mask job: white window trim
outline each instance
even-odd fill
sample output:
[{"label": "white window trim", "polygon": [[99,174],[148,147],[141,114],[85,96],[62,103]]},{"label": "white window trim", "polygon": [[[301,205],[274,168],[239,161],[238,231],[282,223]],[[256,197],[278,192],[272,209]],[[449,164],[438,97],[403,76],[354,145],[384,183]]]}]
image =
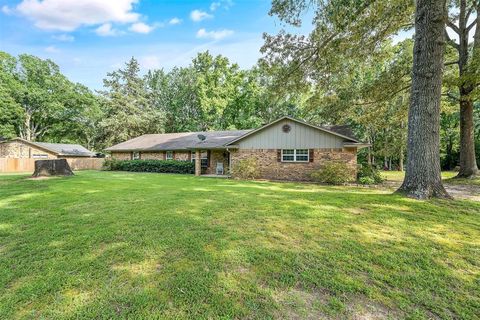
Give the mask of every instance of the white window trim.
[{"label": "white window trim", "polygon": [[32,158],[37,159],[46,159],[48,158],[48,154],[34,154],[33,153]]},{"label": "white window trim", "polygon": [[[168,160],[174,160],[174,158],[173,151],[166,151],[165,159]],[[170,158],[169,156],[170,154]]]},{"label": "white window trim", "polygon": [[[201,152],[201,161],[202,160],[208,160],[208,153],[207,153],[204,151]],[[191,161],[194,162],[196,157],[196,153],[197,152],[193,151],[191,153]],[[204,152],[205,154],[205,156],[202,155]]]},{"label": "white window trim", "polygon": [[[295,162],[306,163],[310,161],[310,150],[308,149],[281,149],[281,162]],[[307,159],[305,160],[297,160],[297,150],[307,150],[307,155],[306,153]],[[293,160],[284,160],[284,150],[292,150],[294,151],[293,156]],[[305,156],[305,154],[300,154],[300,156]],[[288,154],[287,156],[292,156],[292,154]]]}]

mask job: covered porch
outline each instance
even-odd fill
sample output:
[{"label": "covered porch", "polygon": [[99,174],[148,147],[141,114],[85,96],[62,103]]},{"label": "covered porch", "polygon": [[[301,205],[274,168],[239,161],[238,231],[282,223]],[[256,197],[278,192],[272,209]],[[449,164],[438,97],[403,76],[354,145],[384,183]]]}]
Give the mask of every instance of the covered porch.
[{"label": "covered porch", "polygon": [[192,160],[195,164],[195,176],[216,177],[229,177],[230,169],[230,152],[225,148],[217,148],[213,149],[196,149],[192,150]]}]

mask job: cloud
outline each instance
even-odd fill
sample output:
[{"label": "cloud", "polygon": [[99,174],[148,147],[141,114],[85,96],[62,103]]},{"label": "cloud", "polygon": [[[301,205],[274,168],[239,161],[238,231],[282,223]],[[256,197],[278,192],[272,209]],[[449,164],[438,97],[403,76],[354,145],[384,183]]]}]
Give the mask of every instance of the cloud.
[{"label": "cloud", "polygon": [[219,2],[212,2],[210,5],[210,9],[211,11],[215,11],[217,9],[221,6],[221,3]]},{"label": "cloud", "polygon": [[60,51],[54,46],[49,46],[45,48],[45,51],[49,53],[57,53]]},{"label": "cloud", "polygon": [[210,11],[216,11],[217,9],[222,7],[227,10],[232,6],[233,6],[233,1],[231,0],[219,0],[221,1],[212,2],[210,5]]},{"label": "cloud", "polygon": [[139,23],[135,23],[130,26],[129,30],[138,33],[147,34],[154,30],[157,27],[155,26],[151,26],[141,22],[137,22]]},{"label": "cloud", "polygon": [[75,38],[73,36],[66,34],[59,34],[61,35],[56,35],[52,36],[53,39],[64,42],[73,42]]},{"label": "cloud", "polygon": [[213,18],[213,15],[207,13],[207,12],[199,10],[194,10],[190,13],[190,17],[192,21],[197,22],[207,19]]},{"label": "cloud", "polygon": [[36,27],[47,30],[72,31],[83,25],[92,25],[105,24],[113,22],[120,23],[130,23],[138,21],[140,14],[133,12],[133,6],[139,0],[117,0],[113,1],[97,0],[23,0],[20,4],[16,6],[15,11],[33,21]]},{"label": "cloud", "polygon": [[170,19],[168,23],[171,25],[177,25],[181,23],[182,21],[182,20],[176,17],[175,17],[171,19]]},{"label": "cloud", "polygon": [[196,37],[198,38],[202,38],[216,40],[220,40],[232,35],[233,35],[234,31],[226,29],[213,31],[206,31],[206,29],[202,28],[197,31]]},{"label": "cloud", "polygon": [[6,5],[2,6],[1,10],[5,15],[9,15],[12,14],[12,9]]},{"label": "cloud", "polygon": [[118,30],[117,30],[113,28],[111,23],[105,23],[97,28],[96,30],[95,28],[95,33],[100,36],[115,36],[119,34]]}]

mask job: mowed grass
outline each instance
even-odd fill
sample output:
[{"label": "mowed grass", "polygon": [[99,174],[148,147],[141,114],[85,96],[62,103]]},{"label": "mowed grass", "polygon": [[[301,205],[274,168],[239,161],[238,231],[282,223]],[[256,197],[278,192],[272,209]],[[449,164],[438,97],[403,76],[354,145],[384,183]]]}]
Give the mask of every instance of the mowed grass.
[{"label": "mowed grass", "polygon": [[[382,177],[388,181],[395,181],[402,182],[404,179],[405,175],[405,171],[381,171],[381,173]],[[443,171],[441,172],[442,180],[449,182],[452,180],[458,180],[458,184],[464,184],[464,180],[469,180],[467,179],[452,179],[459,173],[452,171]],[[471,181],[476,181],[476,179],[472,179]],[[480,179],[478,181],[480,184]]]},{"label": "mowed grass", "polygon": [[377,189],[350,187],[331,187],[305,184],[237,181],[177,175],[99,172],[77,172],[75,177],[32,180],[23,175],[0,175],[0,319],[23,318],[65,319],[159,318],[236,319],[402,318],[413,319],[441,318],[478,319],[480,312],[480,203],[468,201],[415,201]]}]

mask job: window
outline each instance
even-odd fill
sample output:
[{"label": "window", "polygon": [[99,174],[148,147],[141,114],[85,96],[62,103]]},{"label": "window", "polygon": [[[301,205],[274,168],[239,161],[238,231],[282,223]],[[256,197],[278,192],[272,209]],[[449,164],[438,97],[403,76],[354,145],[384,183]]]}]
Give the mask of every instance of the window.
[{"label": "window", "polygon": [[309,149],[282,149],[282,162],[309,162]]},{"label": "window", "polygon": [[33,153],[32,158],[39,159],[43,159],[48,158],[48,155],[46,154],[34,154]]},{"label": "window", "polygon": [[140,159],[140,152],[132,152],[132,160],[136,160]]},{"label": "window", "polygon": [[[205,168],[208,167],[208,153],[205,151],[201,151],[201,167]],[[191,161],[194,162],[195,162],[196,157],[196,153],[197,152],[193,151],[191,153]]]},{"label": "window", "polygon": [[166,151],[166,160],[173,160],[174,156],[173,158],[173,151]]}]

